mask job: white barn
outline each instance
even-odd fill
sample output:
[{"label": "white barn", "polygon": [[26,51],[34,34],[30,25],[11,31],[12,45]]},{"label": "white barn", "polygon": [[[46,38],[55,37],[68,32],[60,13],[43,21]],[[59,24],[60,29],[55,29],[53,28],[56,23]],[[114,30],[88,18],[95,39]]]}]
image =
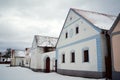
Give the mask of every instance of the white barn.
[{"label": "white barn", "polygon": [[105,57],[107,57],[107,51],[106,34],[106,30],[109,30],[113,23],[116,17],[114,16],[100,13],[88,11],[76,9],[71,8],[69,11],[66,19],[59,37],[56,48],[57,69],[57,73],[64,74],[64,75],[79,76],[83,77],[100,78],[105,77],[106,68],[105,65]]},{"label": "white barn", "polygon": [[30,68],[34,71],[42,71],[49,72],[54,70],[54,67],[53,69],[54,65],[54,61],[52,60],[55,60],[55,47],[57,42],[57,38],[45,36],[35,35],[34,38],[32,45],[31,52],[31,59]]},{"label": "white barn", "polygon": [[25,52],[21,50],[13,50],[11,53],[11,64],[9,65],[14,66],[24,66],[24,64]]}]

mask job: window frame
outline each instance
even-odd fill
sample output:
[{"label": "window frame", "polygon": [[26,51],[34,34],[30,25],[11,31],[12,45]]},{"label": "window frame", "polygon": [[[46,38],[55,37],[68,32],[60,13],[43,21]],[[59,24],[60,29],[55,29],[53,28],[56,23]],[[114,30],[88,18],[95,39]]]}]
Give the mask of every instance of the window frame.
[{"label": "window frame", "polygon": [[[88,47],[83,49],[82,50],[83,57],[82,55],[83,58],[82,59],[83,64],[84,63],[89,63],[90,61],[89,48]],[[87,61],[85,61],[85,51],[88,51],[87,56]]]},{"label": "window frame", "polygon": [[68,32],[66,32],[65,35],[65,39],[69,38],[68,37]]},{"label": "window frame", "polygon": [[62,63],[65,63],[65,54],[66,53],[62,54]]},{"label": "window frame", "polygon": [[70,58],[71,56],[71,63],[75,63],[75,51],[72,51],[71,54]]},{"label": "window frame", "polygon": [[79,27],[78,25],[75,29],[75,33],[78,34],[79,32]]},{"label": "window frame", "polygon": [[74,17],[70,17],[70,22],[73,18]]},{"label": "window frame", "polygon": [[89,51],[88,50],[84,50],[84,62],[89,62]]}]

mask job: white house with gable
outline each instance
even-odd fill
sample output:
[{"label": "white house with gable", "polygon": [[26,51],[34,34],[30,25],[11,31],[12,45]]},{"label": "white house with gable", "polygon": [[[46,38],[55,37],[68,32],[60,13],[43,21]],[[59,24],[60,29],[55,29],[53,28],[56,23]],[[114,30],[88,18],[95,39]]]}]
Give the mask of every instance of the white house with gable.
[{"label": "white house with gable", "polygon": [[24,64],[25,52],[21,50],[12,50],[11,55],[11,64],[9,65],[14,66],[24,66]]},{"label": "white house with gable", "polygon": [[42,71],[49,72],[54,70],[55,62],[55,47],[57,42],[57,38],[45,36],[35,35],[34,38],[32,45],[31,52],[31,59],[30,68],[35,71]]},{"label": "white house with gable", "polygon": [[113,23],[116,17],[114,16],[100,13],[88,11],[71,8],[69,11],[66,19],[59,37],[56,48],[57,69],[57,73],[58,73],[66,75],[79,76],[83,77],[100,78],[105,77],[106,72],[105,61],[105,57],[107,57],[107,47],[106,38],[105,33],[106,35],[106,30],[109,30]]}]

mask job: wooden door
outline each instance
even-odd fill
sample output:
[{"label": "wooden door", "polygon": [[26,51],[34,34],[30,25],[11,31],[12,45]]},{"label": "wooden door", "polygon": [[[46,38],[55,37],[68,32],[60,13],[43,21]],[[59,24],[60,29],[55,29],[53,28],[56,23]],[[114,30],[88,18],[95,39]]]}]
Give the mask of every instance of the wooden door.
[{"label": "wooden door", "polygon": [[45,72],[50,72],[50,58],[48,56],[46,59],[46,68]]}]

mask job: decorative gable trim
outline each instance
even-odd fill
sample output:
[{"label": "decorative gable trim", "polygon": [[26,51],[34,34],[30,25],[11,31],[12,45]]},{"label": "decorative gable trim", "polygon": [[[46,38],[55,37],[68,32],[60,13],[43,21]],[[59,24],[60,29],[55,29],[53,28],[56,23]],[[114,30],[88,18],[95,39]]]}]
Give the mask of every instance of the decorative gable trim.
[{"label": "decorative gable trim", "polygon": [[66,18],[61,31],[57,42],[55,47],[57,47],[57,45],[59,41],[61,35],[64,28],[66,28],[65,25],[65,24],[67,20],[71,10],[77,14],[77,15],[81,17],[71,23],[68,25],[67,26],[67,27],[77,21],[81,19],[80,18],[81,18],[86,21],[90,26],[91,24],[91,28],[92,26],[96,31],[101,32],[104,30],[102,29],[101,29],[95,26],[89,21],[82,16],[74,10],[75,9],[70,8]]},{"label": "decorative gable trim", "polygon": [[63,29],[64,27],[66,22],[69,16],[71,10],[70,9],[65,20],[64,24],[63,25]]},{"label": "decorative gable trim", "polygon": [[68,27],[77,21],[81,19],[79,18],[75,20],[66,26],[63,27],[66,28]]},{"label": "decorative gable trim", "polygon": [[100,35],[98,34],[91,36],[87,38],[76,41],[62,46],[56,48],[59,49],[63,48],[73,45],[84,42],[94,39],[95,39]]}]

